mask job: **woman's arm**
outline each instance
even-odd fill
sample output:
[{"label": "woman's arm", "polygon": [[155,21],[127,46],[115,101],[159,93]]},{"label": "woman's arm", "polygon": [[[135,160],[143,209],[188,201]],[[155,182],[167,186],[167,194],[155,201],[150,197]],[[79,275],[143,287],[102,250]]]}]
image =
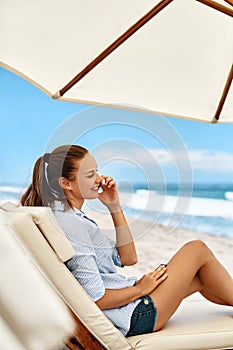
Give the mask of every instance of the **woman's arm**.
[{"label": "woman's arm", "polygon": [[117,248],[121,261],[122,265],[132,265],[137,263],[137,255],[135,246],[132,235],[125,217],[123,213],[120,205],[117,187],[116,183],[112,177],[102,175],[103,181],[101,187],[103,192],[99,194],[99,198],[104,205],[108,208],[111,214],[115,228],[116,234],[116,244]]},{"label": "woman's arm", "polygon": [[107,309],[118,307],[125,305],[144,296],[149,294],[156,288],[167,278],[167,272],[166,274],[167,269],[165,266],[161,266],[160,268],[144,275],[141,279],[136,282],[134,286],[118,289],[105,289],[105,294],[100,299],[96,301],[97,306],[102,310]]},{"label": "woman's arm", "polygon": [[115,228],[116,234],[116,244],[119,256],[120,256],[121,262],[122,264],[127,266],[132,265],[137,263],[137,254],[135,246],[132,235],[124,215],[120,207],[119,207],[117,211],[115,209],[111,214]]},{"label": "woman's arm", "polygon": [[130,286],[132,287],[128,287],[120,289],[105,289],[105,293],[103,297],[96,301],[97,306],[102,310],[114,308],[122,306],[134,301],[143,296],[142,294],[141,296],[140,290],[135,286]]}]

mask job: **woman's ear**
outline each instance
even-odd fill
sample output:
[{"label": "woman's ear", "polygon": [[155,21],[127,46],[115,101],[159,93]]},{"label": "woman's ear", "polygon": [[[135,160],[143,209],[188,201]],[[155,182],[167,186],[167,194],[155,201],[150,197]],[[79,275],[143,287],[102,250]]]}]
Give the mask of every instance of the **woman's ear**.
[{"label": "woman's ear", "polygon": [[67,190],[71,190],[71,186],[69,181],[64,177],[60,177],[58,180],[59,184],[60,185],[62,189]]}]

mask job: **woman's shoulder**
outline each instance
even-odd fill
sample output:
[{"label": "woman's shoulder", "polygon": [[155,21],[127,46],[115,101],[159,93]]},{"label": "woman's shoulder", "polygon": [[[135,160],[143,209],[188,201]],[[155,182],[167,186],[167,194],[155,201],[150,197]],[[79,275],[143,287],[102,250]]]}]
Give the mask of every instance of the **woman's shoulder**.
[{"label": "woman's shoulder", "polygon": [[87,225],[85,225],[85,224],[79,215],[77,215],[75,211],[71,208],[66,208],[62,203],[60,204],[55,204],[52,209],[57,222],[60,227],[64,232],[68,238],[79,239],[80,240],[89,241],[90,239]]},{"label": "woman's shoulder", "polygon": [[67,227],[68,226],[69,228],[77,225],[78,218],[73,209],[64,203],[59,201],[54,201],[52,206],[51,207],[51,208],[56,219],[56,220],[61,227],[63,229]]}]

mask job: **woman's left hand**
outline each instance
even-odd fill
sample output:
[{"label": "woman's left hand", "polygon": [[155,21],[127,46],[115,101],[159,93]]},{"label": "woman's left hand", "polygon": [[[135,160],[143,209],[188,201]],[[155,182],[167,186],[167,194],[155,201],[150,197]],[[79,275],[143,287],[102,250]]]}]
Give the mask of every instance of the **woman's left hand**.
[{"label": "woman's left hand", "polygon": [[112,177],[105,175],[101,175],[101,176],[103,180],[100,187],[101,187],[102,190],[103,191],[99,193],[99,198],[102,203],[111,211],[112,210],[119,210],[120,208],[119,198],[118,193],[118,189],[115,181]]}]

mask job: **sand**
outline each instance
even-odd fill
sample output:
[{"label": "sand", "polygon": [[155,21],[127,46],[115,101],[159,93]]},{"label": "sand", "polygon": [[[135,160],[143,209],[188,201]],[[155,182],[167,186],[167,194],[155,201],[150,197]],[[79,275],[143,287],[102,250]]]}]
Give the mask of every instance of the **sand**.
[{"label": "sand", "polygon": [[[135,266],[124,267],[120,272],[128,275],[140,277],[145,273],[150,271],[156,267],[161,263],[167,263],[169,260],[182,245],[191,240],[200,239],[206,243],[221,263],[226,267],[229,272],[233,275],[233,239],[225,237],[220,237],[213,235],[191,231],[179,228],[174,229],[171,233],[167,233],[167,228],[161,225],[152,224],[142,220],[136,220],[127,218],[131,228],[131,232],[133,233],[138,255],[138,262]],[[91,212],[87,212],[89,217],[94,219],[102,229],[106,231],[109,236],[114,236],[114,230],[110,215],[97,212]]]}]

